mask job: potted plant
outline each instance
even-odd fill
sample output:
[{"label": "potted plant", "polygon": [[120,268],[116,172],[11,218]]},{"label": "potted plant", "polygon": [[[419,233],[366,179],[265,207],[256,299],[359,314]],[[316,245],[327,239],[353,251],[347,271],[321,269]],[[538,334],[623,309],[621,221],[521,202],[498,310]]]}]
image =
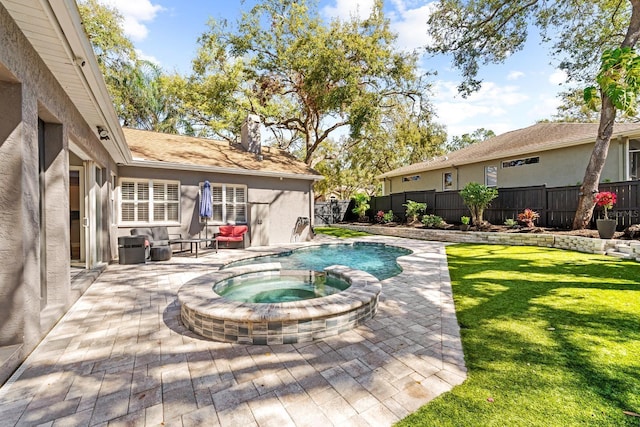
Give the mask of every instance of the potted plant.
[{"label": "potted plant", "polygon": [[610,192],[600,192],[595,195],[595,201],[596,205],[603,208],[604,214],[604,218],[596,220],[597,229],[601,239],[612,239],[618,222],[614,219],[609,219],[608,214],[608,210],[613,208],[617,200],[617,194]]},{"label": "potted plant", "polygon": [[468,231],[470,227],[470,217],[466,216],[462,216],[461,219],[460,231]]}]

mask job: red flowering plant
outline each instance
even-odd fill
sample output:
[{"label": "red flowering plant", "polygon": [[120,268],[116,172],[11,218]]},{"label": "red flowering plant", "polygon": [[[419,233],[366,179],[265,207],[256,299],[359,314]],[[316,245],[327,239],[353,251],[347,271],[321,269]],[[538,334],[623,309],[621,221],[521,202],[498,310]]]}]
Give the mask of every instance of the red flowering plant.
[{"label": "red flowering plant", "polygon": [[617,195],[612,192],[600,192],[595,195],[595,201],[596,205],[603,208],[604,212],[604,219],[608,219],[608,210],[613,208],[617,200]]},{"label": "red flowering plant", "polygon": [[518,214],[518,220],[525,224],[525,226],[529,228],[533,228],[534,226],[534,222],[540,217],[539,214],[531,209],[527,208],[522,213]]}]

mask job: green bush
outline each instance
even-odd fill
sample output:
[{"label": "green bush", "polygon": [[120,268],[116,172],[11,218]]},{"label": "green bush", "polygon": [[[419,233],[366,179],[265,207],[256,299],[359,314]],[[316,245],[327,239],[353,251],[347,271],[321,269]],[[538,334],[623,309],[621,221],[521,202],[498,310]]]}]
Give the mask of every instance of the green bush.
[{"label": "green bush", "polygon": [[402,205],[406,208],[406,215],[407,219],[411,218],[412,222],[418,221],[418,216],[426,211],[427,204],[409,200],[406,201],[408,202]]},{"label": "green bush", "polygon": [[518,221],[512,218],[509,218],[505,220],[504,225],[510,228],[514,228],[518,225]]},{"label": "green bush", "polygon": [[383,215],[383,221],[384,223],[388,223],[393,222],[394,218],[394,214],[392,210],[389,210],[388,212]]},{"label": "green bush", "polygon": [[490,202],[498,196],[498,192],[496,188],[490,188],[484,185],[473,182],[471,182],[462,189],[459,194],[463,198],[464,204],[470,209],[473,224],[478,225],[483,222],[483,212],[490,204]]},{"label": "green bush", "polygon": [[365,193],[357,193],[353,198],[355,203],[355,207],[352,210],[353,213],[357,214],[360,220],[362,220],[365,218],[366,214],[370,207],[369,203],[370,196]]},{"label": "green bush", "polygon": [[425,215],[422,219],[422,223],[427,227],[431,228],[435,228],[439,227],[444,223],[443,219],[439,216],[435,215]]}]

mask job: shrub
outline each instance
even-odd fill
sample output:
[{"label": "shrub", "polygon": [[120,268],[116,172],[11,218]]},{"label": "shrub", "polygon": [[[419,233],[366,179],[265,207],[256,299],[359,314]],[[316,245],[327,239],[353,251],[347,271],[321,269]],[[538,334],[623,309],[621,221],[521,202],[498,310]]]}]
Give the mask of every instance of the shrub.
[{"label": "shrub", "polygon": [[384,215],[385,215],[384,211],[380,210],[376,213],[375,217],[375,221],[378,223],[383,223],[384,221]]},{"label": "shrub", "polygon": [[435,215],[424,215],[422,219],[422,223],[427,227],[432,228],[436,228],[440,226],[444,223],[443,219],[439,216]]},{"label": "shrub", "polygon": [[470,221],[470,217],[466,216],[462,216],[461,219],[461,223],[464,225],[469,225]]},{"label": "shrub", "polygon": [[406,207],[406,214],[407,218],[412,218],[412,222],[417,221],[419,215],[426,211],[427,204],[425,203],[416,202],[411,200],[407,200],[407,203],[403,204],[404,207]]},{"label": "shrub", "polygon": [[353,213],[357,214],[360,220],[362,220],[365,218],[367,210],[370,208],[369,202],[370,196],[365,193],[358,193],[354,196],[355,206],[352,210]]},{"label": "shrub", "polygon": [[539,218],[539,214],[537,212],[527,208],[522,213],[518,214],[518,220],[523,223],[524,223],[526,227],[530,228],[534,227],[534,224],[535,220]]},{"label": "shrub", "polygon": [[389,210],[388,212],[383,215],[383,221],[384,223],[388,223],[393,222],[394,218],[394,215],[392,210]]},{"label": "shrub", "polygon": [[462,189],[459,194],[463,198],[464,204],[470,209],[473,225],[479,225],[483,220],[483,212],[490,204],[490,202],[498,196],[498,191],[494,188],[490,188],[484,185],[473,182],[471,182]]},{"label": "shrub", "polygon": [[518,222],[514,219],[513,218],[509,218],[505,220],[504,225],[510,228],[514,228],[518,226]]}]

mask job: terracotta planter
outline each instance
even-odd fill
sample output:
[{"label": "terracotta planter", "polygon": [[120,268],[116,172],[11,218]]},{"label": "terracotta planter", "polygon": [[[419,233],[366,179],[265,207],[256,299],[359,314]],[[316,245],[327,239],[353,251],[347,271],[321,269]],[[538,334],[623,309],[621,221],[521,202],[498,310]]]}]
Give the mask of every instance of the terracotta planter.
[{"label": "terracotta planter", "polygon": [[601,239],[609,239],[613,238],[615,231],[616,231],[617,221],[613,219],[597,219],[596,222],[598,232]]}]

